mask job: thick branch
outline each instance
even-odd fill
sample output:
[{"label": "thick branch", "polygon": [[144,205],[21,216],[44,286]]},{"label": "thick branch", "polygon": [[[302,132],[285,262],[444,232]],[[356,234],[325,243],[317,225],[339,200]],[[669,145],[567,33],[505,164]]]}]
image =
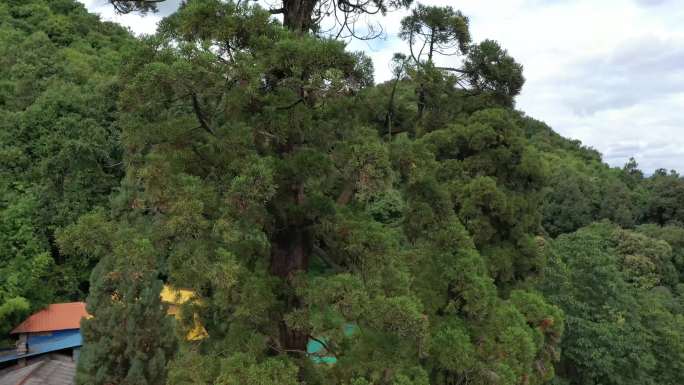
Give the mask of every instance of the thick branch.
[{"label": "thick branch", "polygon": [[388,135],[395,135],[410,131],[409,130],[409,128],[393,128],[390,134]]},{"label": "thick branch", "polygon": [[468,73],[464,70],[452,67],[434,67],[437,69],[442,70],[455,72],[463,74],[464,74]]},{"label": "thick branch", "polygon": [[293,108],[299,104],[304,102],[304,100],[305,99],[301,98],[296,101],[288,105],[276,107],[276,110],[285,110]]},{"label": "thick branch", "polygon": [[195,93],[191,93],[193,105],[193,109],[198,120],[202,128],[209,133],[214,136],[215,134],[208,124],[201,110],[197,96]]},{"label": "thick branch", "polygon": [[333,261],[329,256],[326,251],[315,245],[314,244],[313,249],[313,250],[316,256],[317,256],[324,262],[329,265],[329,267],[333,268],[335,271],[340,272],[344,271],[343,267]]},{"label": "thick branch", "polygon": [[391,93],[387,111],[385,123],[389,137],[391,141],[392,131],[392,119],[394,112],[394,102],[399,81],[400,81],[400,77],[398,75],[394,81]]}]

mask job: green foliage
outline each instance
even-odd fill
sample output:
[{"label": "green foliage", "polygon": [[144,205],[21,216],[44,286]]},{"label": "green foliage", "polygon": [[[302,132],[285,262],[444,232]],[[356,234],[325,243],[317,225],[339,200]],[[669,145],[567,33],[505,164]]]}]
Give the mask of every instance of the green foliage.
[{"label": "green foliage", "polygon": [[[0,305],[0,335],[4,336],[8,335],[15,325],[22,321],[25,316],[27,316],[30,309],[30,304],[24,297],[15,297],[9,299],[5,298],[2,305]],[[11,341],[7,340],[3,337],[0,341],[0,348],[8,348],[12,347]]]},{"label": "green foliage", "polygon": [[[554,245],[554,256],[545,272],[545,296],[567,313],[568,327],[563,339],[561,362],[557,368],[559,375],[555,382],[567,384],[599,384],[678,383],[679,364],[670,360],[680,355],[682,333],[674,332],[682,316],[681,297],[682,268],[681,245],[682,228],[677,225],[677,185],[680,179],[677,174],[660,171],[646,178],[633,159],[621,169],[612,169],[602,163],[597,153],[574,142],[562,139],[542,123],[526,119],[527,135],[552,166],[551,179],[544,202],[544,228],[551,236],[559,236]],[[609,220],[625,228],[636,227],[636,231],[622,230],[610,224],[591,225],[571,235],[565,235],[598,220]]]},{"label": "green foliage", "polygon": [[[423,61],[421,55],[425,50],[428,62],[432,62],[434,54],[447,55],[458,53],[463,54],[467,52],[471,41],[468,18],[458,11],[449,6],[444,7],[428,6],[419,4],[412,11],[411,15],[402,19],[400,37],[409,43],[412,58],[419,64]],[[423,49],[427,46],[427,50]]]},{"label": "green foliage", "polygon": [[684,228],[674,225],[661,226],[654,224],[647,224],[636,227],[636,231],[644,234],[651,238],[658,239],[666,242],[672,248],[672,262],[678,274],[677,282],[681,283],[684,282]]},{"label": "green foliage", "polygon": [[223,385],[235,384],[258,385],[296,385],[300,383],[297,378],[297,367],[291,363],[282,360],[274,359],[268,359],[261,363],[256,363],[248,357],[236,355],[222,362],[221,369],[221,374],[215,383]]},{"label": "green foliage", "polygon": [[87,295],[89,274],[96,261],[85,262],[59,252],[55,234],[98,205],[106,205],[111,191],[118,186],[122,174],[119,132],[115,120],[118,89],[117,74],[122,62],[121,53],[135,43],[125,30],[112,24],[101,23],[96,16],[88,14],[83,6],[73,1],[52,1],[33,0],[3,2],[0,8],[0,147],[0,303],[18,296],[24,297],[34,310],[53,301],[82,299]]},{"label": "green foliage", "polygon": [[54,294],[52,287],[44,285],[44,281],[50,276],[50,271],[53,266],[53,261],[46,249],[45,243],[41,242],[40,229],[36,227],[32,220],[37,209],[37,202],[30,196],[26,195],[22,196],[14,195],[12,201],[0,210],[0,248],[2,248],[2,262],[0,266],[0,300],[4,302],[9,299],[22,296],[35,300],[38,306],[47,304]]},{"label": "green foliage", "polygon": [[547,233],[553,237],[566,233],[573,232],[596,221],[607,219],[627,229],[644,222],[643,213],[648,196],[642,179],[635,163],[628,164],[624,169],[610,168],[601,161],[601,157],[595,150],[581,146],[580,142],[563,139],[544,124],[529,118],[524,118],[521,123],[527,136],[534,146],[540,150],[543,158],[550,168],[550,176],[543,204],[543,225]]},{"label": "green foliage", "polygon": [[465,62],[464,69],[470,82],[474,86],[475,90],[492,94],[494,98],[504,105],[513,106],[513,98],[520,93],[525,80],[522,73],[522,65],[518,63],[495,41],[490,40],[486,40],[472,47]]},{"label": "green foliage", "polygon": [[[449,6],[425,6],[419,4],[410,15],[402,19],[399,37],[407,42],[410,53],[409,57],[398,54],[402,64],[401,68],[414,83],[417,97],[417,128],[430,131],[450,123],[464,112],[472,112],[489,107],[513,107],[514,97],[519,94],[524,83],[521,66],[495,41],[486,40],[478,44],[471,44],[468,18],[458,11]],[[397,76],[393,86],[386,121],[389,133],[391,134],[397,87],[401,76]],[[436,56],[449,57],[467,55],[462,63],[443,66],[437,65]]]},{"label": "green foliage", "polygon": [[[682,315],[680,309],[673,308],[670,292],[651,289],[661,278],[657,270],[669,262],[669,246],[659,241],[603,223],[584,228],[575,233],[559,237],[554,243],[553,251],[557,256],[549,266],[543,288],[549,299],[566,312],[568,326],[561,345],[563,353],[558,367],[559,375],[572,384],[618,384],[677,383],[673,379],[680,375],[679,364],[670,360],[681,355],[682,329],[676,331]],[[668,350],[666,358],[662,349]]]},{"label": "green foliage", "polygon": [[166,306],[161,303],[160,293],[163,285],[157,277],[156,258],[149,240],[131,232],[122,230],[109,236],[108,255],[104,257],[93,271],[92,287],[88,298],[87,309],[92,318],[82,320],[81,329],[85,344],[78,364],[77,384],[166,384],[167,364],[175,352],[176,341],[173,330],[173,319],[167,316]]},{"label": "green foliage", "polygon": [[[83,321],[84,346],[76,380],[81,384],[149,384],[540,385],[544,384],[583,385],[679,384],[684,360],[684,224],[681,176],[661,170],[646,178],[633,160],[620,169],[606,166],[596,151],[559,136],[546,125],[511,109],[524,81],[522,67],[496,42],[471,43],[468,18],[451,7],[418,6],[403,22],[401,35],[413,49],[425,43],[425,55],[396,55],[392,81],[374,86],[372,62],[362,53],[349,52],[342,41],[320,37],[314,7],[294,14],[295,5],[346,5],[342,1],[283,0],[283,26],[268,11],[250,2],[191,0],[161,22],[157,35],[135,39],[118,27],[100,22],[72,0],[3,2],[0,13],[0,332],[8,331],[32,309],[54,301],[87,297],[91,318]],[[184,305],[179,320],[167,316],[159,296],[163,283],[194,290],[196,299]],[[361,2],[360,13],[408,5],[410,1]],[[154,11],[154,2],[118,1],[119,11]],[[182,338],[200,320],[209,336],[200,342]],[[460,54],[464,62],[439,68],[434,55]],[[311,340],[322,347],[315,353],[307,348]]]},{"label": "green foliage", "polygon": [[682,209],[684,202],[684,180],[674,171],[668,173],[663,169],[655,171],[654,175],[645,182],[645,187],[648,192],[648,196],[645,209],[645,218],[647,222],[656,223],[662,225],[673,223],[681,226],[684,222],[684,210]]}]

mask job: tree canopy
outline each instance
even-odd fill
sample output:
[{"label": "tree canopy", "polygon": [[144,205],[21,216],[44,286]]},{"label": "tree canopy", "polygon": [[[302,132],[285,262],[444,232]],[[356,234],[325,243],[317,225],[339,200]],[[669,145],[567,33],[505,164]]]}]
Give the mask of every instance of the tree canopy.
[{"label": "tree canopy", "polygon": [[[682,179],[675,171],[644,175],[633,160],[620,169],[607,166],[597,151],[557,135],[551,128],[513,108],[524,82],[522,68],[497,41],[472,42],[468,17],[452,7],[415,6],[401,24],[406,53],[396,54],[392,80],[376,85],[371,61],[364,53],[350,51],[341,36],[325,32],[323,18],[332,18],[350,27],[354,17],[412,5],[410,1],[282,0],[270,10],[248,1],[189,0],[161,22],[155,35],[137,38],[111,23],[103,23],[72,0],[9,1],[0,5],[0,126],[0,332],[5,333],[25,315],[49,302],[86,299],[91,317],[82,323],[84,345],[77,376],[78,384],[188,384],[493,385],[680,384],[684,356],[684,243]],[[168,317],[159,296],[164,283],[193,292],[179,319]],[[110,1],[121,12],[153,12],[161,1]],[[199,321],[207,331],[206,339],[190,341],[183,338]]]}]

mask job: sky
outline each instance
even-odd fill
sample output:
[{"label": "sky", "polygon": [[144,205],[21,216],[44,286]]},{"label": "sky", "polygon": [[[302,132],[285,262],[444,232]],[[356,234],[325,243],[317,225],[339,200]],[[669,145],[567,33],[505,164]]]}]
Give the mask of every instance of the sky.
[{"label": "sky", "polygon": [[[515,106],[530,116],[545,122],[563,136],[579,140],[601,152],[606,162],[613,166],[622,166],[633,156],[642,169],[649,173],[658,168],[684,170],[684,5],[680,0],[422,0],[425,5],[452,5],[470,18],[471,33],[475,42],[487,39],[497,40],[517,61],[523,64],[526,82]],[[407,46],[396,36],[405,11],[391,13],[377,20],[383,25],[386,37],[371,42],[351,41],[349,49],[365,51],[374,61],[377,83],[389,79],[389,62],[394,52],[407,52]],[[180,0],[168,0],[162,3],[159,14],[139,15],[116,15],[106,0],[81,0],[91,12],[100,14],[102,18],[125,25],[137,34],[153,34],[158,21],[177,7]]]}]

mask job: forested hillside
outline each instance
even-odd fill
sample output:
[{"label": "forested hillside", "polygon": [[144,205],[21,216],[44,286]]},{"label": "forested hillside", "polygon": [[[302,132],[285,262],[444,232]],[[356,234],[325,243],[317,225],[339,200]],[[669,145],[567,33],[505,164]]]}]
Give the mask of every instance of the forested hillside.
[{"label": "forested hillside", "polygon": [[0,2],[0,324],[0,340],[4,339],[10,328],[31,310],[55,301],[84,299],[88,292],[90,271],[98,261],[85,254],[66,254],[59,250],[56,240],[60,231],[97,207],[106,207],[123,174],[120,131],[117,127],[117,96],[121,87],[118,77],[125,51],[136,42],[124,29],[112,24],[100,22],[96,16],[88,14],[81,5],[70,0],[42,1],[17,1]]},{"label": "forested hillside", "polygon": [[[191,0],[162,22],[156,35],[137,39],[116,25],[99,21],[73,0],[10,0],[0,4],[0,326],[1,337],[29,311],[54,301],[87,299],[92,318],[82,322],[84,345],[77,378],[79,384],[151,384],[537,385],[679,385],[684,378],[684,178],[661,169],[647,177],[633,161],[618,169],[607,166],[597,151],[557,135],[551,128],[515,109],[515,99],[524,85],[523,68],[495,41],[472,42],[469,18],[453,8],[425,6],[408,1],[284,0],[270,10],[246,1]],[[320,23],[334,13],[343,37],[357,32],[349,23],[362,14],[412,7],[400,28],[406,52],[395,56],[392,81],[375,84],[372,61],[363,53],[351,52]],[[193,290],[198,298],[187,303],[180,321],[168,317],[158,295],[164,283]],[[155,1],[111,1],[119,11],[154,11]],[[200,321],[209,335],[198,342],[181,338]],[[324,347],[316,353],[306,348],[312,340]]]}]

